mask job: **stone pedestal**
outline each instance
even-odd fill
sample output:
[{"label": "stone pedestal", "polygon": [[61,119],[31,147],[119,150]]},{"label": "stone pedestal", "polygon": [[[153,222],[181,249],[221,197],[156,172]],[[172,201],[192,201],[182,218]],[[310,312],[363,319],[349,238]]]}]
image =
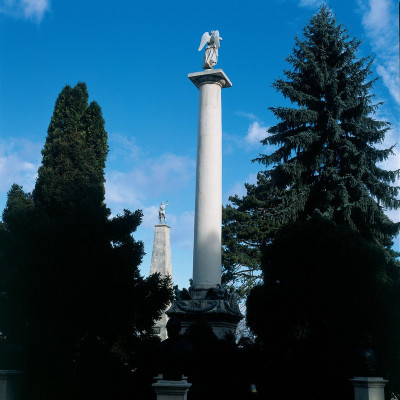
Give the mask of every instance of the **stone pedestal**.
[{"label": "stone pedestal", "polygon": [[172,276],[171,250],[170,237],[170,226],[163,224],[155,225],[155,230],[152,255],[151,261],[150,274],[159,273],[163,276]]},{"label": "stone pedestal", "polygon": [[[171,248],[170,239],[170,226],[163,224],[155,225],[155,230],[152,256],[151,261],[150,274],[159,273],[163,277],[168,276],[172,276]],[[167,314],[163,313],[160,319],[156,323],[154,327],[154,333],[158,334],[162,341],[167,338],[166,324],[168,320]]]},{"label": "stone pedestal", "polygon": [[388,381],[383,379],[382,377],[356,377],[350,380],[352,383],[354,388],[355,400],[385,400],[384,391],[384,387]]},{"label": "stone pedestal", "polygon": [[0,400],[19,400],[21,396],[21,381],[22,371],[18,370],[0,370]]},{"label": "stone pedestal", "polygon": [[161,380],[156,381],[152,386],[156,392],[157,396],[157,400],[186,400],[188,391],[192,384],[189,383],[185,380],[177,381]]},{"label": "stone pedestal", "polygon": [[212,328],[215,335],[220,339],[224,339],[226,335],[235,335],[237,326],[239,322],[243,317],[239,309],[236,294],[227,292],[229,291],[221,285],[218,289],[211,288],[207,290],[202,290],[190,288],[188,290],[176,291],[176,298],[171,307],[167,312],[167,316],[177,316],[181,321],[182,328],[181,335],[193,324],[201,320],[207,322]]}]

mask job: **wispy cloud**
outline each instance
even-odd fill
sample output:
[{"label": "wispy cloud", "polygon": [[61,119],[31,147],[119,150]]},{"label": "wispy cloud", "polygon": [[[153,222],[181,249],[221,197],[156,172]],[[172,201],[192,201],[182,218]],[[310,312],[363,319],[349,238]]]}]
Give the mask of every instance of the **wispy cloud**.
[{"label": "wispy cloud", "polygon": [[300,0],[299,5],[299,6],[303,7],[307,7],[314,8],[320,6],[320,5],[325,2],[322,0]]},{"label": "wispy cloud", "polygon": [[112,161],[125,162],[132,164],[133,160],[137,159],[141,153],[141,149],[137,146],[135,137],[129,137],[125,135],[118,133],[108,134],[108,139],[110,151],[108,161]]},{"label": "wispy cloud", "polygon": [[133,207],[141,206],[142,202],[149,196],[168,196],[186,185],[194,178],[195,168],[195,162],[190,158],[169,153],[166,153],[157,158],[150,158],[136,162],[136,167],[127,172],[123,172],[116,170],[106,171],[106,198],[107,202],[122,204],[129,204]]},{"label": "wispy cloud", "polygon": [[0,14],[2,14],[16,18],[31,20],[38,22],[41,21],[46,11],[48,11],[50,7],[50,3],[49,0],[0,0]]},{"label": "wispy cloud", "polygon": [[38,143],[35,143],[25,140],[10,139],[5,142],[0,142],[0,191],[5,192],[9,190],[10,186],[14,183],[16,183],[23,186],[26,191],[31,191],[34,187],[37,171],[41,158],[40,150],[42,146]]},{"label": "wispy cloud", "polygon": [[253,121],[249,126],[245,139],[248,144],[253,145],[259,145],[261,140],[265,139],[267,135],[267,132],[268,128],[257,121]]},{"label": "wispy cloud", "polygon": [[399,25],[397,9],[397,2],[390,0],[357,0],[358,6],[362,16],[362,23],[373,50],[376,55],[377,72],[382,78],[384,84],[388,89],[390,93],[397,103],[400,104],[399,81],[399,56],[398,37]]},{"label": "wispy cloud", "polygon": [[247,194],[246,188],[245,187],[245,183],[254,184],[257,182],[257,173],[250,173],[244,181],[237,181],[229,188],[227,192],[223,197],[223,203],[225,204],[229,202],[229,197],[237,195],[240,198]]},{"label": "wispy cloud", "polygon": [[239,147],[244,147],[248,149],[256,147],[261,146],[260,141],[267,137],[267,133],[268,127],[261,121],[254,114],[241,111],[237,111],[236,114],[245,118],[249,120],[249,125],[243,142],[243,138],[231,137],[231,142],[236,138],[236,145]]}]

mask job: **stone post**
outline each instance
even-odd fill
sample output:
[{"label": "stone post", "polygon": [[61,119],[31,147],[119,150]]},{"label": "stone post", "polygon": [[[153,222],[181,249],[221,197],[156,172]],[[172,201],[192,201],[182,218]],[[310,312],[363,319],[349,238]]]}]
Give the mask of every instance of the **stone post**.
[{"label": "stone post", "polygon": [[155,383],[152,386],[156,392],[157,396],[157,400],[187,400],[187,394],[192,384],[188,383],[186,380],[176,381],[163,380],[159,380]]},{"label": "stone post", "polygon": [[352,383],[354,388],[355,400],[385,400],[384,391],[385,386],[388,381],[383,379],[382,377],[356,377],[353,379],[349,379]]},{"label": "stone post", "polygon": [[[163,277],[168,276],[172,276],[171,248],[170,239],[170,226],[163,224],[155,225],[155,230],[152,256],[151,261],[150,274],[159,273]],[[160,319],[155,323],[154,332],[163,340],[167,339],[166,324],[168,320],[167,314],[163,313]]]},{"label": "stone post", "polygon": [[18,370],[0,370],[0,400],[19,400],[21,396],[21,379],[22,371]]},{"label": "stone post", "polygon": [[194,235],[193,272],[193,290],[216,288],[221,282],[221,236],[222,214],[222,128],[221,105],[221,89],[233,86],[221,68],[188,74],[189,78],[199,90],[199,108],[198,131],[196,176],[196,189]]}]

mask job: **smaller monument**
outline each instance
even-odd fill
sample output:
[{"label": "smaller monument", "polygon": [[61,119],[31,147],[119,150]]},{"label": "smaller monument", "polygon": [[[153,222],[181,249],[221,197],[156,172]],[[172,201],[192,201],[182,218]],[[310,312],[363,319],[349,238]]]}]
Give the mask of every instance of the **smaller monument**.
[{"label": "smaller monument", "polygon": [[[166,223],[166,206],[169,205],[162,202],[159,208],[159,224],[155,225],[155,230],[152,255],[151,261],[150,274],[159,273],[161,277],[172,276],[171,248],[170,239],[170,227]],[[164,341],[167,337],[167,333],[166,326],[168,318],[164,312],[160,319],[156,323],[154,327],[154,332]]]}]

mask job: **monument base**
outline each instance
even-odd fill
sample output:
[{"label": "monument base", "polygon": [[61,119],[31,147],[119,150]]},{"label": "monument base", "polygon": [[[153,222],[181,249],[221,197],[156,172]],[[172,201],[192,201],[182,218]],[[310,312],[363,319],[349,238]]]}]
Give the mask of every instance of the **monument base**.
[{"label": "monument base", "polygon": [[189,389],[192,385],[185,380],[177,381],[164,380],[160,379],[155,383],[152,386],[156,392],[157,396],[157,400],[186,400]]},{"label": "monument base", "polygon": [[355,400],[385,400],[384,387],[388,381],[380,377],[356,377],[353,379],[349,379],[352,383],[354,388]]},{"label": "monument base", "polygon": [[230,292],[221,284],[217,288],[201,289],[192,288],[180,290],[175,289],[175,299],[170,308],[166,313],[169,317],[174,316],[180,318],[182,327],[181,333],[183,334],[190,326],[198,322],[204,321],[210,325],[214,333],[219,339],[223,339],[228,335],[235,336],[237,326],[239,322],[243,317],[239,309],[237,296],[235,292]]}]

